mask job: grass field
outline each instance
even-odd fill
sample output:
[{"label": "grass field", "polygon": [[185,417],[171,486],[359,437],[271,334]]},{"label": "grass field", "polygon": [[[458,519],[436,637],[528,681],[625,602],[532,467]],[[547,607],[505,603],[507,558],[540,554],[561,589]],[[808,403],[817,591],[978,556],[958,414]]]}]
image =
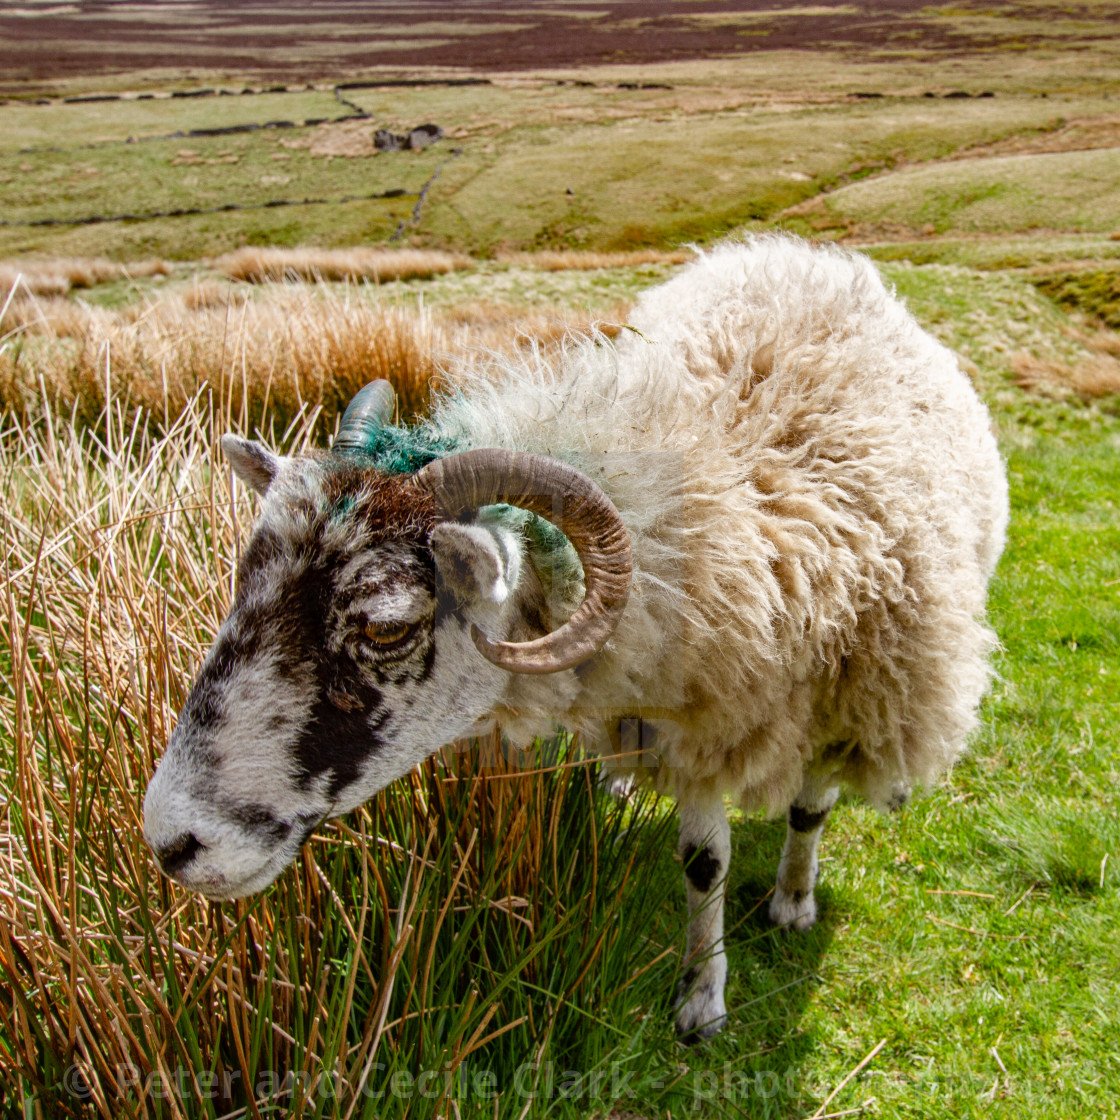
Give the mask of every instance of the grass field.
[{"label": "grass field", "polygon": [[887,178],[853,184],[830,194],[825,209],[829,214],[869,225],[903,228],[910,234],[919,231],[1000,234],[1012,228],[1065,232],[1109,233],[1120,228],[1120,200],[1114,188],[1120,176],[1120,147],[1110,149],[998,157],[984,160],[964,160],[902,171]]},{"label": "grass field", "polygon": [[[862,14],[891,33],[855,48],[839,23],[820,23],[818,50],[504,71],[488,85],[344,89],[338,101],[314,52],[340,40],[326,13],[297,67],[279,21],[268,72],[208,69],[27,80],[0,108],[0,458],[6,567],[0,602],[0,1113],[13,1116],[582,1118],[1064,1117],[1115,1115],[1120,987],[1114,925],[1120,899],[1120,244],[1117,44],[1106,3],[1083,3],[1073,16],[1037,2]],[[615,330],[634,298],[689,256],[685,243],[776,226],[866,249],[924,326],[957,352],[992,411],[1012,484],[1013,525],[990,598],[999,673],[969,755],[944,783],[889,820],[844,799],[822,841],[821,920],[807,935],[787,936],[764,919],[785,826],[735,813],[728,907],[729,1027],[709,1045],[684,1050],[672,1037],[672,1001],[683,950],[684,901],[672,806],[640,795],[620,803],[598,787],[578,745],[562,737],[516,759],[491,740],[447,754],[316,836],[277,886],[247,902],[211,906],[160,878],[139,833],[142,793],[200,658],[225,610],[254,502],[230,489],[215,446],[223,431],[258,431],[280,449],[322,446],[354,389],[377,375],[395,381],[405,417],[426,407],[430,384],[472,378],[488,352],[559,345],[566,331]],[[660,25],[631,10],[633,42],[656,43],[674,27],[756,39],[810,26],[815,7],[765,18],[699,4]],[[430,119],[448,135],[424,151],[372,154],[373,128],[406,129]],[[470,32],[451,18],[417,38],[431,54],[508,34],[480,17]],[[46,227],[17,222],[203,208],[215,212]],[[225,14],[207,7],[195,45],[226,58]],[[286,91],[171,99],[172,88],[268,89],[285,73]],[[606,42],[627,13],[580,15]],[[293,122],[225,136],[185,136],[190,129]],[[156,42],[167,20],[144,8],[138,22]],[[124,101],[62,102],[101,89],[126,92]],[[527,13],[545,45],[554,11]],[[369,119],[305,126],[361,108]]]},{"label": "grass field", "polygon": [[5,128],[0,138],[0,151],[7,153],[45,149],[76,150],[149,140],[174,132],[228,127],[283,120],[300,123],[310,118],[335,118],[349,112],[328,89],[240,95],[241,87],[230,87],[239,95],[173,100],[165,93],[142,100],[135,98],[109,102],[55,102],[47,106],[11,101],[3,107]]},{"label": "grass field", "polygon": [[[1114,203],[1118,81],[1107,40],[1056,47],[1048,58],[1010,50],[944,60],[936,68],[836,53],[816,81],[797,77],[822,70],[818,59],[787,51],[734,60],[562,71],[556,76],[498,75],[488,85],[349,89],[344,106],[325,89],[197,99],[0,105],[0,255],[105,255],[124,260],[155,255],[186,262],[248,244],[337,247],[378,244],[396,236],[408,243],[490,256],[515,250],[674,248],[736,230],[784,223],[795,229],[856,242],[921,239],[931,253],[944,238],[1035,232],[1040,251],[1053,233],[1110,235],[1120,224]],[[442,125],[447,137],[423,152],[375,152],[374,129],[406,130],[428,120]],[[298,126],[219,136],[185,136],[193,128],[281,121]],[[359,109],[370,119],[303,126],[307,118],[334,117]],[[410,217],[424,184],[430,186],[415,222]],[[90,219],[122,215],[131,220],[82,224]]]}]

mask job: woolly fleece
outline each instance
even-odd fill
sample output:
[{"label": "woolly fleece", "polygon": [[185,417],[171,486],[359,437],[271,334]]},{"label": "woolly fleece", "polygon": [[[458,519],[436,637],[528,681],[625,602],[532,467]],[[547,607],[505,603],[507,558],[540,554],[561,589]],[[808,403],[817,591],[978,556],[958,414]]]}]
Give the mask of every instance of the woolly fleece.
[{"label": "woolly fleece", "polygon": [[635,769],[682,798],[731,792],[748,808],[784,809],[798,793],[805,769],[837,774],[883,809],[899,807],[913,783],[934,780],[961,754],[989,678],[987,658],[996,641],[983,619],[986,585],[1003,547],[1007,518],[1007,482],[986,411],[950,352],[924,332],[864,257],[773,235],[709,252],[641,299],[615,346],[600,338],[569,345],[558,367],[535,354],[505,365],[435,409],[431,430],[449,446],[510,448],[560,457],[592,476],[615,502],[629,530],[635,561],[633,595],[612,641],[588,664],[550,677],[513,677],[499,720],[513,740],[526,743],[560,723],[579,731],[605,755],[630,750],[619,727],[640,718],[642,755],[615,759],[618,769]]}]

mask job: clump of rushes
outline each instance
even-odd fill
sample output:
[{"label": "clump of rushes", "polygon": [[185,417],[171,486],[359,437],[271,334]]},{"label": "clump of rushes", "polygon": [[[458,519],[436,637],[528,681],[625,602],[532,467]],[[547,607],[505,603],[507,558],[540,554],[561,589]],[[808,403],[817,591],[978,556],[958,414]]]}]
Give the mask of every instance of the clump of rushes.
[{"label": "clump of rushes", "polygon": [[652,249],[625,251],[542,250],[530,253],[499,253],[496,259],[500,263],[536,269],[542,271],[582,271],[617,268],[631,268],[652,264],[681,264],[692,259],[696,254],[689,250],[668,251]]},{"label": "clump of rushes", "polygon": [[[532,759],[506,761],[496,740],[433,760],[359,812],[323,828],[279,884],[254,899],[219,906],[185,893],[160,876],[140,836],[142,795],[194,671],[229,603],[238,551],[253,513],[247,495],[231,497],[214,445],[234,419],[202,393],[164,427],[111,403],[88,429],[51,413],[0,422],[6,563],[0,617],[0,1106],[26,1115],[131,1117],[248,1115],[519,1116],[528,1100],[512,1083],[519,1066],[525,1092],[548,1068],[605,1069],[664,1029],[679,945],[667,866],[675,821],[651,799],[615,800],[597,789],[592,768],[568,740],[549,743]],[[316,437],[316,414],[305,407],[276,442],[291,451]],[[432,1070],[421,1095],[411,1077]]]},{"label": "clump of rushes", "polygon": [[354,281],[367,280],[375,282],[411,279],[425,279],[440,274],[472,268],[475,262],[465,255],[434,250],[412,249],[295,249],[248,247],[216,259],[215,266],[231,279],[259,283],[293,280]]},{"label": "clump of rushes", "polygon": [[68,257],[56,258],[0,261],[0,292],[5,294],[18,285],[27,291],[39,295],[62,295],[73,289],[84,289],[115,280],[171,275],[173,267],[169,262],[159,259],[149,259],[126,263],[120,263],[99,258]]},{"label": "clump of rushes", "polygon": [[429,382],[435,372],[436,331],[430,315],[361,298],[334,297],[330,290],[306,287],[279,291],[260,301],[195,300],[194,290],[162,299],[146,308],[133,306],[119,311],[12,298],[0,323],[9,343],[0,354],[0,403],[21,411],[33,408],[44,395],[62,410],[76,410],[76,419],[91,425],[106,406],[140,410],[168,425],[200,390],[211,389],[221,410],[243,425],[259,426],[271,416],[286,424],[306,408],[322,407],[331,415],[342,411],[357,390],[370,380],[383,377],[395,384],[403,413],[426,408]]},{"label": "clump of rushes", "polygon": [[64,299],[33,297],[20,287],[0,293],[0,408],[31,416],[44,400],[83,423],[95,426],[107,403],[130,413],[137,409],[166,428],[201,393],[212,392],[217,407],[243,431],[290,423],[306,411],[321,408],[329,425],[364,384],[382,377],[394,385],[402,418],[427,410],[432,382],[480,365],[480,355],[531,344],[558,345],[569,333],[590,330],[595,320],[586,312],[553,312],[491,304],[462,305],[438,311],[384,303],[368,290],[339,291],[320,284],[278,286],[247,300],[244,287],[210,282],[163,296],[153,303],[109,310]]}]

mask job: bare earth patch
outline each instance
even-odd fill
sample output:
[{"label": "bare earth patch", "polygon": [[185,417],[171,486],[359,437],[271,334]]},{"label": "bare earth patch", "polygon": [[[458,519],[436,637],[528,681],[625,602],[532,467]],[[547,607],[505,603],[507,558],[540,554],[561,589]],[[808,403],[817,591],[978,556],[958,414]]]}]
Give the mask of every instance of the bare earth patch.
[{"label": "bare earth patch", "polygon": [[306,134],[278,141],[282,147],[293,150],[307,149],[313,157],[366,158],[378,154],[374,145],[374,125],[368,120],[354,120],[350,121],[323,123]]}]

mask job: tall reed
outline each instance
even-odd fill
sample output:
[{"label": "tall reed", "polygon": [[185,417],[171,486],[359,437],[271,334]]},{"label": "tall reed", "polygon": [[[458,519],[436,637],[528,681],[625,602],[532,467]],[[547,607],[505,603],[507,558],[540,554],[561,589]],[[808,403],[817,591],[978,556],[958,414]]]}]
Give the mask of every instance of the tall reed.
[{"label": "tall reed", "polygon": [[210,282],[117,310],[93,307],[67,299],[34,297],[18,287],[0,295],[0,406],[22,414],[34,414],[43,400],[85,424],[94,425],[109,401],[128,412],[138,408],[167,427],[200,393],[212,392],[218,408],[243,430],[290,423],[309,410],[321,409],[328,425],[364,383],[384,377],[395,385],[402,418],[427,410],[432,382],[473,375],[480,356],[530,345],[557,346],[571,333],[589,330],[595,321],[587,312],[558,313],[491,303],[468,303],[437,310],[381,302],[374,291],[357,287],[340,290],[324,284],[275,285],[251,299],[242,288]]},{"label": "tall reed", "polygon": [[215,266],[231,279],[259,283],[295,280],[366,280],[379,281],[428,278],[439,274],[473,268],[474,262],[466,255],[435,250],[366,248],[330,249],[301,248],[297,249],[247,247],[216,259]]},{"label": "tall reed", "polygon": [[[249,901],[212,905],[161,879],[142,841],[142,796],[194,672],[231,598],[234,568],[252,513],[249,497],[231,497],[214,445],[234,421],[235,395],[201,389],[180,413],[151,421],[115,396],[112,364],[107,408],[87,427],[45,408],[37,417],[5,415],[0,426],[5,566],[0,631],[0,1107],[29,1115],[131,1117],[251,1115],[519,1116],[549,1060],[592,1071],[624,1056],[634,1037],[663,1028],[676,957],[675,908],[665,903],[671,821],[652,800],[613,801],[597,791],[590,768],[569,742],[552,743],[544,760],[506,760],[497,741],[441,756],[381,794],[369,807],[323,829],[277,886]],[[273,438],[279,447],[298,450],[322,432],[321,413],[305,404]]]}]

